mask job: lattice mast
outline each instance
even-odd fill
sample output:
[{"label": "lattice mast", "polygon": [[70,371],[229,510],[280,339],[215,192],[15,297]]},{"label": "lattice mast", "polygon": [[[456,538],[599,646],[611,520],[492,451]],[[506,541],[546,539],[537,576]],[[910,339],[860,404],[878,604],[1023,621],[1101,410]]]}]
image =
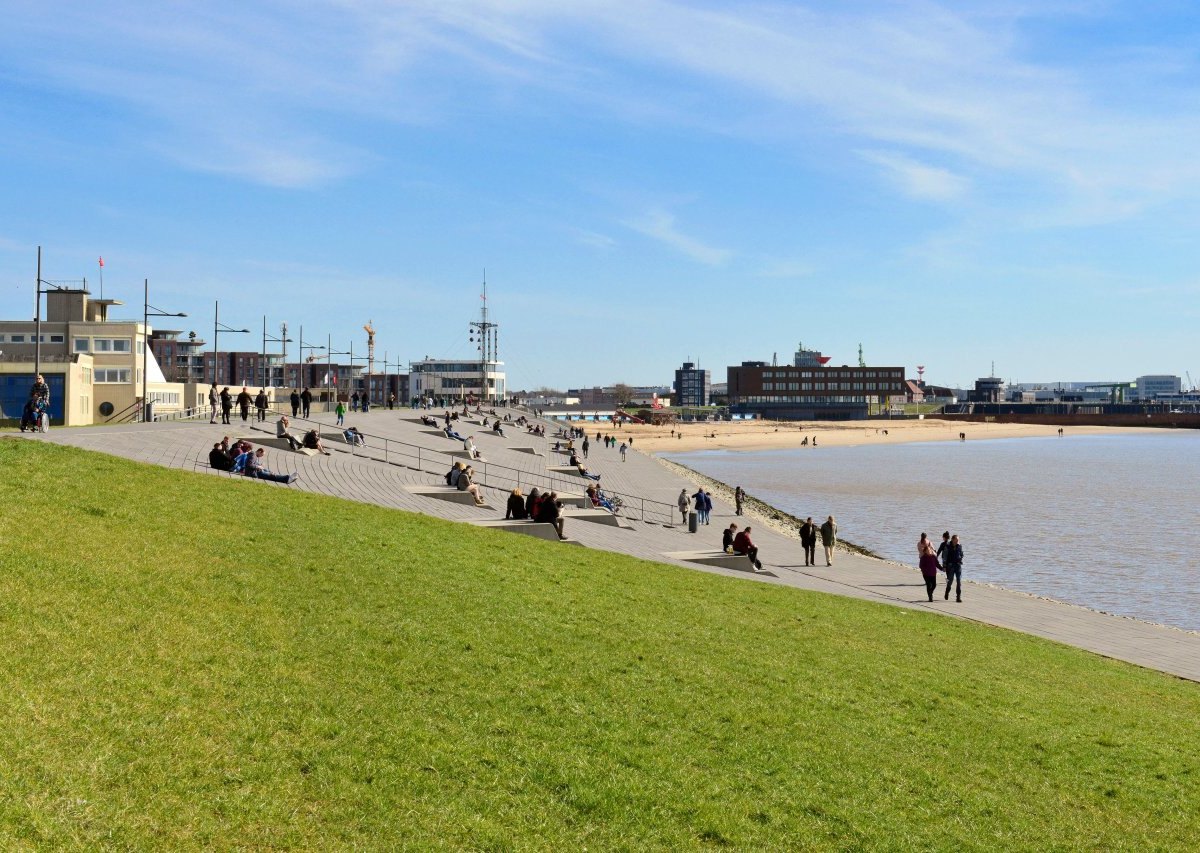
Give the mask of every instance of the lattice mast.
[{"label": "lattice mast", "polygon": [[470,342],[478,344],[477,348],[480,355],[481,377],[481,400],[492,401],[488,387],[488,377],[489,365],[498,361],[498,324],[489,321],[486,278],[485,270],[482,284],[480,320],[470,322]]}]

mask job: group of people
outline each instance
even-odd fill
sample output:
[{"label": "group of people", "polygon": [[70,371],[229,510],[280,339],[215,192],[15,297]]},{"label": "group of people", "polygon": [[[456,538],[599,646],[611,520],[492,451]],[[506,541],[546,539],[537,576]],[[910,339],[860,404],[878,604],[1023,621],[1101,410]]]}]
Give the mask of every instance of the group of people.
[{"label": "group of people", "polygon": [[50,417],[49,413],[50,397],[49,387],[42,374],[38,374],[31,388],[29,399],[25,403],[23,407],[20,428],[21,432],[29,431],[44,432],[48,431]]},{"label": "group of people", "polygon": [[[208,394],[210,409],[210,424],[216,424],[219,411],[222,424],[227,425],[231,423],[230,417],[235,401],[238,407],[242,421],[248,421],[251,404],[256,408],[256,421],[266,422],[269,405],[269,400],[264,387],[252,398],[247,387],[243,386],[240,392],[235,397],[227,386],[218,392],[217,383],[212,382]],[[295,415],[297,407],[293,402],[293,415]],[[309,414],[306,405],[305,418]]]},{"label": "group of people", "polygon": [[445,476],[446,484],[468,493],[473,497],[476,506],[484,506],[486,502],[481,492],[479,485],[474,482],[474,469],[461,461],[456,461]]},{"label": "group of people", "polygon": [[963,560],[963,551],[958,535],[945,531],[939,546],[935,550],[926,533],[922,532],[918,544],[918,565],[925,583],[928,599],[931,603],[937,587],[937,571],[943,571],[947,577],[944,598],[948,600],[953,587],[957,602],[962,602],[961,587],[961,579]]},{"label": "group of people", "polygon": [[[301,440],[290,433],[289,428],[290,422],[287,415],[281,415],[277,422],[276,429],[276,436],[285,440],[292,451],[298,450],[302,447],[318,451],[324,455],[332,455],[325,448],[318,426],[307,431]],[[352,440],[347,434],[347,442]]]},{"label": "group of people", "polygon": [[812,517],[808,517],[799,527],[798,531],[805,557],[805,566],[816,566],[815,550],[817,539],[820,538],[823,548],[827,566],[833,566],[833,555],[836,544],[838,528],[833,516],[829,515],[824,523],[818,526],[814,522]]},{"label": "group of people", "polygon": [[722,549],[724,553],[730,553],[748,557],[752,565],[756,571],[762,571],[762,564],[758,557],[758,549],[751,540],[751,529],[750,525],[739,531],[737,523],[732,523],[722,533]]},{"label": "group of people", "polygon": [[261,447],[254,449],[249,442],[243,440],[230,445],[230,439],[227,435],[219,442],[215,443],[209,454],[209,464],[214,469],[243,475],[249,477],[292,485],[299,479],[299,474],[275,474],[265,466],[265,449]]},{"label": "group of people", "polygon": [[564,529],[565,521],[561,513],[563,504],[555,491],[542,492],[534,486],[526,498],[519,488],[513,488],[507,502],[505,519],[524,520],[552,524],[560,539],[565,539]]},{"label": "group of people", "polygon": [[310,414],[312,398],[312,394],[309,388],[306,387],[300,392],[293,390],[290,395],[290,403],[293,417],[300,417],[309,418]]},{"label": "group of people", "polygon": [[710,525],[710,517],[713,504],[710,492],[698,488],[697,492],[689,498],[685,487],[678,497],[677,504],[682,516],[682,521],[686,523],[689,510],[694,502],[694,506],[698,519],[698,524]]}]

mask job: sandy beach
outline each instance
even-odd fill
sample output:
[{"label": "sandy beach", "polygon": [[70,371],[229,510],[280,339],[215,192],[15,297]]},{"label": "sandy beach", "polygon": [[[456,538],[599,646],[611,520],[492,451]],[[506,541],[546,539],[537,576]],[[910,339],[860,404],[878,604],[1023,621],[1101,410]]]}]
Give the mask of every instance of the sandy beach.
[{"label": "sandy beach", "polygon": [[[809,447],[832,447],[938,441],[958,441],[960,433],[965,433],[968,440],[1053,436],[1059,432],[1056,426],[1020,424],[964,423],[929,419],[921,420],[827,422],[765,421],[728,421],[656,426],[632,424],[621,427],[617,432],[618,437],[633,437],[635,449],[649,453],[669,451],[720,450],[749,451],[801,447],[807,438]],[[1063,429],[1069,435],[1124,434],[1153,431],[1153,428],[1071,426]]]}]

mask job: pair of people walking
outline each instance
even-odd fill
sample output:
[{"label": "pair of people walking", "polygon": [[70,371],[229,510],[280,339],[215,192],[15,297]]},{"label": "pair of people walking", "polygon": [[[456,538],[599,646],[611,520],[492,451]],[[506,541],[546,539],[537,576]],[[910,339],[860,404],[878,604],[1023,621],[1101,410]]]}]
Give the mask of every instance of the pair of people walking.
[{"label": "pair of people walking", "polygon": [[937,573],[940,569],[945,572],[947,581],[944,596],[947,601],[953,587],[957,602],[961,602],[961,578],[963,559],[963,551],[958,535],[952,535],[947,531],[943,533],[942,542],[935,550],[926,533],[922,532],[918,544],[918,564],[925,583],[928,599],[931,603],[937,587]]},{"label": "pair of people walking", "polygon": [[818,537],[821,539],[827,566],[833,566],[833,552],[836,545],[837,527],[834,517],[830,515],[825,522],[818,526],[814,523],[812,517],[808,517],[799,527],[799,534],[805,557],[805,566],[816,566],[815,548]]}]

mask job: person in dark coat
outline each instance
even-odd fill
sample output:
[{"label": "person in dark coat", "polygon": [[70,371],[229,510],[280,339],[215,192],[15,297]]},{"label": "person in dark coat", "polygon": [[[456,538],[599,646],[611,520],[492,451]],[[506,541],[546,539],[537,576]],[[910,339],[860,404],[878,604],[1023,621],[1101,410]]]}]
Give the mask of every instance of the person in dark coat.
[{"label": "person in dark coat", "polygon": [[265,422],[268,405],[268,398],[263,388],[261,388],[255,398],[255,404],[258,422]]},{"label": "person in dark coat", "polygon": [[945,591],[945,599],[948,600],[952,585],[956,586],[956,601],[961,603],[961,575],[963,559],[963,550],[958,535],[954,535],[944,547],[942,561],[943,566],[947,579],[947,583]]},{"label": "person in dark coat", "polygon": [[209,458],[210,467],[217,470],[228,471],[232,470],[233,461],[222,442],[217,442],[210,451]]},{"label": "person in dark coat", "polygon": [[299,394],[294,388],[290,395],[289,401],[291,405],[293,418],[298,417],[301,404],[301,399]]},{"label": "person in dark coat", "polygon": [[514,488],[508,498],[505,519],[522,520],[527,517],[524,499],[519,488]]},{"label": "person in dark coat", "polygon": [[224,387],[220,394],[220,400],[222,416],[222,424],[226,425],[230,425],[230,415],[232,408],[232,396],[228,387]]},{"label": "person in dark coat", "polygon": [[728,528],[723,531],[722,538],[722,550],[726,553],[732,553],[733,545],[738,527],[736,523],[731,523]]},{"label": "person in dark coat", "polygon": [[562,518],[560,512],[561,504],[558,500],[556,493],[552,492],[545,497],[538,506],[536,522],[550,523],[555,529],[560,539],[565,539],[564,530],[565,519]]},{"label": "person in dark coat", "polygon": [[309,388],[305,387],[300,395],[301,397],[303,417],[307,419],[310,417],[310,411],[312,399],[312,394]]},{"label": "person in dark coat", "polygon": [[799,528],[799,533],[805,557],[805,566],[815,566],[815,548],[818,535],[818,528],[814,523],[812,517],[808,517],[805,521]]},{"label": "person in dark coat", "polygon": [[244,422],[248,420],[249,414],[249,409],[251,402],[251,397],[248,392],[247,388],[243,386],[242,390],[237,396],[237,403],[239,407],[241,418]]}]

